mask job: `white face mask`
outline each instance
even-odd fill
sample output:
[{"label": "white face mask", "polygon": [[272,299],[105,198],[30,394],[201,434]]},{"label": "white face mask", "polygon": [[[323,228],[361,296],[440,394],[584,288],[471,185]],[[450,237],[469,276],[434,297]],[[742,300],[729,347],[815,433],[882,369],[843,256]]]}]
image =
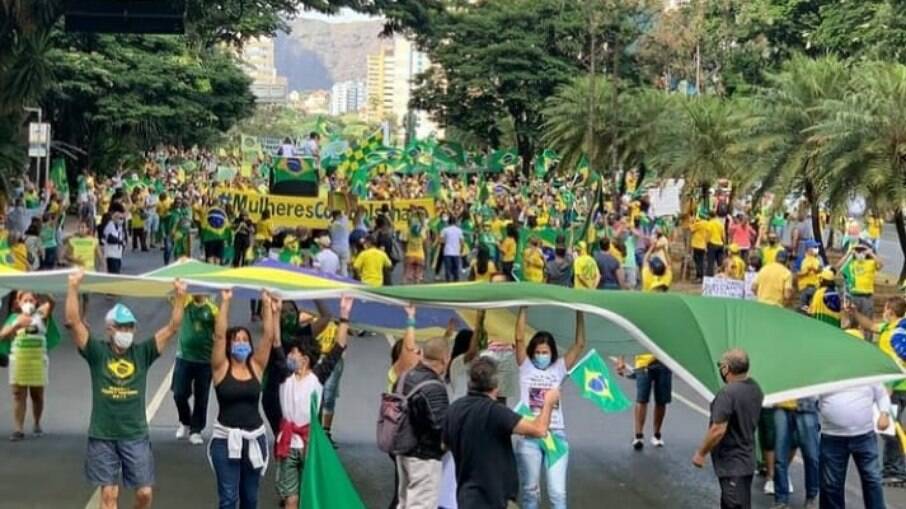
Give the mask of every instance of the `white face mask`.
[{"label": "white face mask", "polygon": [[36,307],[35,303],[31,302],[24,302],[20,307],[21,310],[23,314],[31,316],[35,311]]},{"label": "white face mask", "polygon": [[115,331],[113,337],[113,341],[115,345],[119,348],[124,350],[129,348],[133,342],[133,332],[119,331]]}]

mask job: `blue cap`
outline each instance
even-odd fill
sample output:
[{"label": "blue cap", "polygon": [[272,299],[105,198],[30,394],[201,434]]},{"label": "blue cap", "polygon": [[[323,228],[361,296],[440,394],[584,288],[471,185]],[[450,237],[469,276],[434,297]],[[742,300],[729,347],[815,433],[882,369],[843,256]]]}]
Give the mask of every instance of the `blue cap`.
[{"label": "blue cap", "polygon": [[788,259],[788,254],[786,250],[782,250],[777,253],[775,257],[775,261],[781,263],[785,263]]},{"label": "blue cap", "polygon": [[107,314],[105,319],[108,321],[117,324],[134,324],[136,320],[131,310],[122,304],[117,303]]},{"label": "blue cap", "polygon": [[805,242],[805,247],[808,249],[816,249],[820,247],[819,243],[813,239],[810,239]]}]

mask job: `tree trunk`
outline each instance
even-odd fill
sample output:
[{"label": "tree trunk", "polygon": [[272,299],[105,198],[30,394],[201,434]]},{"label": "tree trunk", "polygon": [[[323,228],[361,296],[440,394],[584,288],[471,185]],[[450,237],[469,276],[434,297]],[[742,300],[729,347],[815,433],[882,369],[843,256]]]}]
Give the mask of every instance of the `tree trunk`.
[{"label": "tree trunk", "polygon": [[816,191],[813,182],[810,180],[806,179],[805,184],[805,192],[807,201],[809,202],[813,236],[819,245],[819,252],[824,264],[828,265],[828,256],[824,245],[820,221],[820,208]]},{"label": "tree trunk", "polygon": [[904,256],[904,260],[900,272],[898,283],[900,285],[906,284],[906,216],[904,216],[904,208],[900,206],[895,214],[894,220],[901,251]]},{"label": "tree trunk", "polygon": [[[522,173],[527,177],[531,176],[533,152],[532,144],[528,137],[524,135],[518,134],[516,135],[517,145],[517,149],[522,159]],[[518,132],[518,126],[517,128],[517,134]]]}]

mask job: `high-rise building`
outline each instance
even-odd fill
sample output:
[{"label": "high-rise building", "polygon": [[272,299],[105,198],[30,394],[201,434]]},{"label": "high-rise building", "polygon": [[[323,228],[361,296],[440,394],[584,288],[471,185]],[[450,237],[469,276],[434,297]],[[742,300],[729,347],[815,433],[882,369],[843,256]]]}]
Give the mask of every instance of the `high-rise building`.
[{"label": "high-rise building", "polygon": [[262,37],[249,40],[244,44],[241,55],[242,65],[247,75],[253,80],[251,90],[259,103],[286,103],[288,94],[288,82],[286,77],[278,76],[275,65],[274,48],[274,38]]},{"label": "high-rise building", "polygon": [[368,56],[366,119],[370,122],[379,122],[386,119],[390,119],[401,128],[400,132],[404,132],[409,124],[414,128],[414,134],[420,138],[427,137],[430,133],[438,131],[438,126],[428,117],[427,112],[409,109],[409,105],[416,76],[429,68],[431,64],[426,54],[416,49],[412,42],[401,36],[395,36],[391,46],[382,48],[380,52]]},{"label": "high-rise building", "polygon": [[331,89],[329,111],[331,115],[338,115],[356,112],[364,108],[366,104],[366,87],[363,81],[350,81],[336,82]]},{"label": "high-rise building", "polygon": [[392,47],[384,47],[378,53],[367,56],[367,71],[366,86],[367,90],[366,115],[366,120],[370,122],[379,122],[393,111],[393,103],[395,60]]}]

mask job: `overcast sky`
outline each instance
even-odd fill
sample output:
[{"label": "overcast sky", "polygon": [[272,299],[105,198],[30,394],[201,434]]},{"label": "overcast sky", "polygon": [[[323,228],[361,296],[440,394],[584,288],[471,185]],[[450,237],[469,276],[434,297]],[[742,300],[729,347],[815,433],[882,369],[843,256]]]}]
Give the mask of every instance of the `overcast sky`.
[{"label": "overcast sky", "polygon": [[330,23],[344,23],[380,19],[380,18],[364,15],[347,8],[342,8],[339,14],[331,16],[326,15],[312,11],[303,12],[298,16],[305,19],[313,19],[323,21]]}]

